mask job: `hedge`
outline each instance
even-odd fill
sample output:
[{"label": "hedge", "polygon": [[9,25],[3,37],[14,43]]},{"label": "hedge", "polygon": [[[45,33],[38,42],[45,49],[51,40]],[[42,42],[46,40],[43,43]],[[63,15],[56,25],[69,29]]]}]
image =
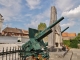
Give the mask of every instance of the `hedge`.
[{"label": "hedge", "polygon": [[79,41],[77,40],[63,40],[63,44],[64,44],[72,48],[78,48],[78,45]]},{"label": "hedge", "polygon": [[70,45],[71,48],[78,48],[78,40],[71,40]]}]

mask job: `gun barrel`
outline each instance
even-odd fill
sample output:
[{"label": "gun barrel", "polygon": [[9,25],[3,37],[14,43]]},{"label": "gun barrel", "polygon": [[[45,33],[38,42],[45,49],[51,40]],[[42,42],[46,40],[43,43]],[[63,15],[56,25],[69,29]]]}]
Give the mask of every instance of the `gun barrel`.
[{"label": "gun barrel", "polygon": [[47,29],[51,28],[64,19],[64,17],[61,17],[61,18],[48,27]]},{"label": "gun barrel", "polygon": [[[61,17],[60,19],[55,22],[47,28],[38,34],[35,38],[35,39],[39,40],[37,39],[41,39],[41,37],[44,38],[45,36],[44,37],[45,33],[47,37],[48,34],[52,33],[51,32],[51,28],[53,27],[58,23],[64,19],[64,17]],[[46,34],[48,32],[46,31],[50,31],[50,33]]]},{"label": "gun barrel", "polygon": [[68,27],[64,29],[61,33],[61,34],[69,28],[70,27]]}]

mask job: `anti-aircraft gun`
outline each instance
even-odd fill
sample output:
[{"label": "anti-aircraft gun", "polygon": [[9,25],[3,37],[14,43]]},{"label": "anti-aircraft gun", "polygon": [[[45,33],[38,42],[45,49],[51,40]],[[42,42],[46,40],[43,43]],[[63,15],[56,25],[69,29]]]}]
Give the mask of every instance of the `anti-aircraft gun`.
[{"label": "anti-aircraft gun", "polygon": [[24,44],[22,46],[22,50],[25,52],[22,53],[24,57],[29,57],[27,56],[35,55],[37,58],[38,54],[40,54],[44,57],[48,58],[49,56],[46,45],[45,44],[42,39],[48,35],[52,32],[52,29],[51,28],[53,27],[58,23],[64,19],[64,17],[61,17],[60,19],[55,22],[47,28],[42,31],[39,31],[35,29],[29,28],[29,36],[30,40]]}]

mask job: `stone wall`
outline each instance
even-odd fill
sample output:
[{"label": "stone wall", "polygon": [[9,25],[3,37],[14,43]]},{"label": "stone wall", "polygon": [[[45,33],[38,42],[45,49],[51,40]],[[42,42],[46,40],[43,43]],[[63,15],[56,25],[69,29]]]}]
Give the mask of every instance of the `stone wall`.
[{"label": "stone wall", "polygon": [[[12,44],[13,43],[17,43],[18,37],[5,36],[0,36],[0,43],[8,43]],[[22,37],[21,39],[22,44],[23,43],[24,43],[30,40],[28,39],[30,38]]]}]

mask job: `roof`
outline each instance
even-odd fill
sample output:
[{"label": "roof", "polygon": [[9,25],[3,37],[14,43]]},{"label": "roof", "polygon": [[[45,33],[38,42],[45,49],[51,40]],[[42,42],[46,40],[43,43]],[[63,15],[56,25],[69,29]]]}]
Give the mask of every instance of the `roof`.
[{"label": "roof", "polygon": [[76,35],[76,33],[68,33],[68,36],[71,37],[75,37]]},{"label": "roof", "polygon": [[27,30],[22,30],[24,34],[29,34]]},{"label": "roof", "polygon": [[75,37],[76,35],[76,33],[72,33],[64,32],[63,34],[62,32],[62,37]]},{"label": "roof", "polygon": [[4,32],[8,32],[19,33],[26,33],[24,32],[28,30],[24,30],[16,28],[7,27],[2,31]]},{"label": "roof", "polygon": [[67,37],[68,35],[67,31],[66,33],[65,31],[63,34],[62,32],[62,37]]}]

